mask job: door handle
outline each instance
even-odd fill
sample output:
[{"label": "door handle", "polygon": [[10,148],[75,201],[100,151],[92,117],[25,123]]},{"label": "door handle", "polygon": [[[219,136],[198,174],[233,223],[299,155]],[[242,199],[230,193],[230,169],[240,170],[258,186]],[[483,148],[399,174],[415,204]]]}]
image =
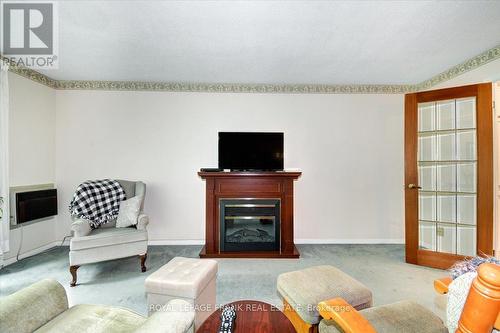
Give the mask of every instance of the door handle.
[{"label": "door handle", "polygon": [[412,183],[408,185],[408,188],[411,189],[422,189],[422,187]]}]

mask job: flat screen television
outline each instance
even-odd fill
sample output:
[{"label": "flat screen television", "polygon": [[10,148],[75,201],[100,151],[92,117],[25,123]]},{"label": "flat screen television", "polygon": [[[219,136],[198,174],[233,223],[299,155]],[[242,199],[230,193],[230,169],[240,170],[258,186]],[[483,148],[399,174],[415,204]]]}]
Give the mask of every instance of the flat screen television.
[{"label": "flat screen television", "polygon": [[284,166],[283,157],[284,141],[284,137],[283,133],[260,132],[219,132],[218,151],[218,161],[220,169],[226,169],[246,171],[276,171],[283,170]]}]

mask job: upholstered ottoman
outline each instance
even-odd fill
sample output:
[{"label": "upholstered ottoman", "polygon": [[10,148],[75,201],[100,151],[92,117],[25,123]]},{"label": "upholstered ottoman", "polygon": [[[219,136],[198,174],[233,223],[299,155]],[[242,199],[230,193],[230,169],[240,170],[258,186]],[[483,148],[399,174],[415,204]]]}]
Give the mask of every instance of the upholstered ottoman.
[{"label": "upholstered ottoman", "polygon": [[176,257],[146,278],[145,283],[145,287],[147,295],[149,314],[156,311],[162,311],[163,306],[173,299],[184,299],[193,305],[195,309],[195,316],[194,329],[200,326],[207,317],[215,310],[216,302],[216,289],[217,261],[209,259],[197,259],[180,257]]},{"label": "upholstered ottoman", "polygon": [[298,333],[314,331],[314,327],[320,322],[321,318],[317,310],[317,306],[319,302],[342,296],[350,305],[359,310],[371,307],[372,303],[372,294],[370,290],[361,283],[333,266],[324,265],[307,268],[302,270],[285,273],[278,276],[277,285],[277,290],[283,299],[284,307],[284,312],[294,325]]}]

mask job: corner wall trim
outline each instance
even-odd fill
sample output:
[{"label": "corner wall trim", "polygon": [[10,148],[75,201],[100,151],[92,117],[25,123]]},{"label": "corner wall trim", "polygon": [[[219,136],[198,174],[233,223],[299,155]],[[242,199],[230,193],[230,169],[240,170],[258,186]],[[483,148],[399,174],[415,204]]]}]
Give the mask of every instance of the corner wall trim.
[{"label": "corner wall trim", "polygon": [[220,93],[302,94],[402,94],[425,90],[500,58],[500,44],[424,81],[417,84],[392,85],[388,84],[369,84],[365,85],[353,84],[340,85],[300,84],[254,84],[222,83],[196,83],[162,82],[118,81],[67,80],[56,80],[31,69],[18,66],[0,54],[0,60],[10,62],[10,71],[31,80],[58,90],[85,90],[108,91],[146,91],[169,92],[195,92]]}]

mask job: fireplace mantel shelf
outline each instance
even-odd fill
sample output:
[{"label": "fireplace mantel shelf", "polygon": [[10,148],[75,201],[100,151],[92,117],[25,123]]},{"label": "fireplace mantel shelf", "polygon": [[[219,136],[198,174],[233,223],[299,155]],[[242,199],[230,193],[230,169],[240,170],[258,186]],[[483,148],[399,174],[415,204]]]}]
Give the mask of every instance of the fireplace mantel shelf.
[{"label": "fireplace mantel shelf", "polygon": [[198,172],[198,175],[203,178],[212,177],[252,177],[250,178],[257,177],[259,178],[264,177],[287,177],[287,178],[291,177],[296,179],[303,173],[299,171],[278,171],[276,172]]},{"label": "fireplace mantel shelf", "polygon": [[[293,182],[302,175],[300,171],[284,171],[282,172],[198,172],[199,176],[206,181],[206,241],[205,245],[200,253],[200,257],[206,258],[299,258],[299,253],[294,243],[293,220]],[[264,251],[260,250],[250,251],[221,251],[220,233],[219,204],[222,199],[278,199],[280,204],[279,245],[275,251]]]}]

